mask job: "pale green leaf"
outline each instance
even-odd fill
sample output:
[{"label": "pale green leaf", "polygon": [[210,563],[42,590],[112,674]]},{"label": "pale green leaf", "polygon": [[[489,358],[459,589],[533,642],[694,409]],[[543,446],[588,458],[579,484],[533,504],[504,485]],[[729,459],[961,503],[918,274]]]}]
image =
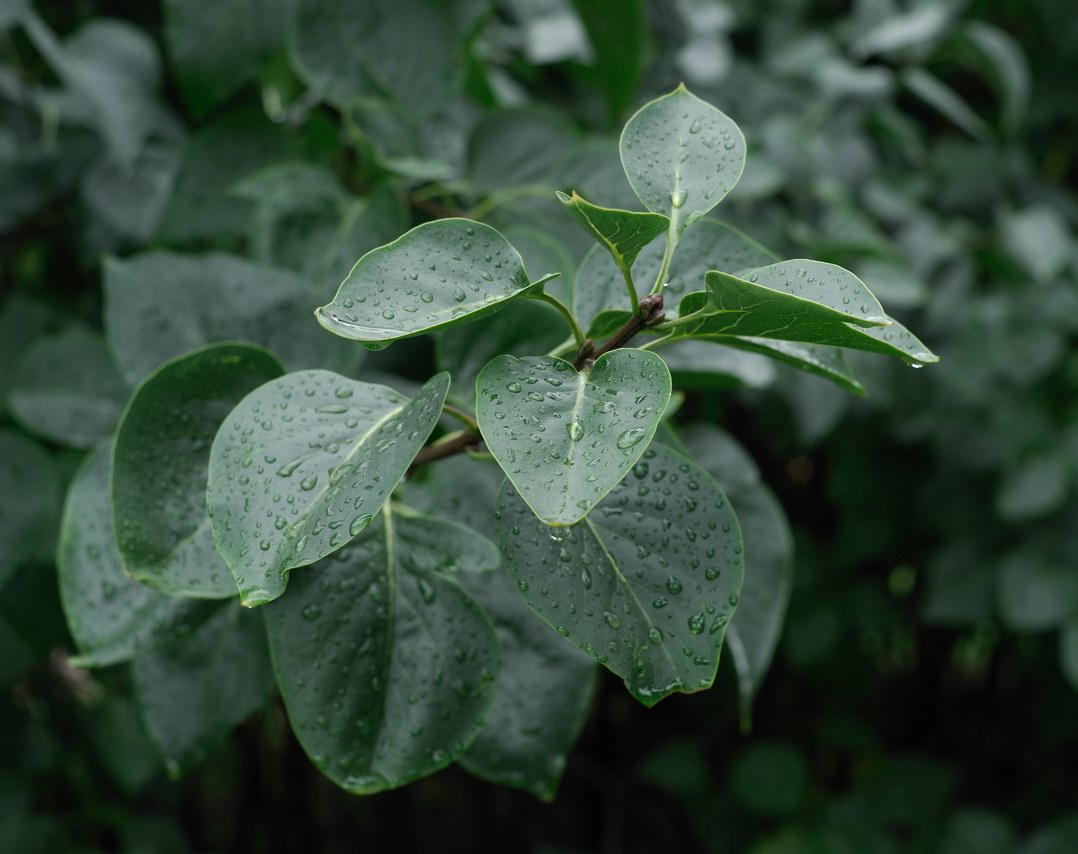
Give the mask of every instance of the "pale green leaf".
[{"label": "pale green leaf", "polygon": [[128,575],[167,594],[202,598],[226,598],[236,595],[236,584],[214,546],[205,497],[211,445],[225,418],[248,393],[284,373],[280,364],[268,351],[247,345],[226,343],[207,346],[166,363],[143,381],[130,400],[116,434],[112,460],[111,499],[116,539]]},{"label": "pale green leaf", "polygon": [[649,707],[671,693],[701,691],[713,683],[726,627],[737,606],[743,572],[741,535],[736,517],[720,488],[703,469],[658,443],[648,449],[629,474],[581,523],[565,529],[551,529],[536,518],[507,481],[497,504],[499,539],[506,565],[524,600],[550,627],[620,676],[636,698]]},{"label": "pale green leaf", "polygon": [[260,387],[243,399],[222,426],[214,440],[210,458],[207,496],[216,548],[232,570],[244,605],[261,605],[283,594],[290,569],[311,564],[347,544],[369,524],[428,438],[438,420],[449,384],[448,374],[440,374],[429,381],[412,401],[388,387],[353,381],[325,370],[290,374]]},{"label": "pale green leaf", "polygon": [[485,366],[477,381],[477,420],[487,446],[536,516],[551,525],[572,525],[585,516],[627,473],[649,444],[671,397],[670,373],[658,355],[637,349],[618,349],[602,355],[590,368],[578,373],[570,363],[556,358],[499,356]]}]

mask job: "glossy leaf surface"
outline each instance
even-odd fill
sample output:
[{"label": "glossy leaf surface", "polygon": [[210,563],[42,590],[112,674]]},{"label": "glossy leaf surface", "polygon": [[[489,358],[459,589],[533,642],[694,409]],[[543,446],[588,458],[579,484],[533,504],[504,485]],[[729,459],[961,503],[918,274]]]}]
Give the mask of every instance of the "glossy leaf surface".
[{"label": "glossy leaf surface", "polygon": [[487,364],[477,379],[477,419],[488,448],[536,515],[549,525],[572,525],[585,516],[626,474],[650,443],[671,395],[670,373],[658,355],[637,349],[617,349],[602,356],[588,369],[578,374],[569,363],[556,358],[500,356]]},{"label": "glossy leaf surface", "polygon": [[601,207],[587,201],[574,192],[571,196],[558,192],[557,197],[581,226],[609,252],[617,266],[622,269],[631,268],[640,251],[668,229],[669,219],[663,214],[637,212]]},{"label": "glossy leaf surface", "polygon": [[205,598],[224,598],[236,595],[236,583],[214,546],[206,503],[206,487],[212,442],[227,415],[249,392],[284,373],[282,366],[268,351],[247,345],[226,343],[207,346],[164,364],[141,383],[128,405],[116,435],[112,461],[111,494],[116,540],[128,574],[167,594]]},{"label": "glossy leaf surface", "polygon": [[675,91],[649,102],[630,118],[621,135],[620,148],[622,163],[633,189],[648,210],[670,216],[673,231],[678,235],[688,225],[704,216],[726,196],[737,182],[743,170],[746,156],[745,140],[738,126],[722,112],[679,86]]},{"label": "glossy leaf surface", "polygon": [[241,401],[223,424],[214,441],[210,457],[207,499],[211,515],[214,543],[231,570],[245,605],[261,605],[284,593],[288,570],[315,562],[348,543],[368,525],[405,472],[437,423],[449,384],[448,375],[440,374],[428,382],[412,401],[386,386],[353,381],[327,371],[292,373],[260,387]]},{"label": "glossy leaf surface", "polygon": [[144,651],[168,645],[187,636],[212,614],[217,606],[213,603],[167,596],[131,579],[124,571],[123,562],[115,541],[109,494],[111,442],[106,442],[91,452],[77,472],[66,496],[57,555],[57,567],[61,598],[69,628],[79,651],[72,663],[84,667],[101,667],[130,659]]},{"label": "glossy leaf surface", "polygon": [[507,568],[528,606],[559,633],[625,680],[630,693],[649,707],[673,692],[696,692],[713,684],[726,627],[737,606],[743,572],[741,534],[736,517],[720,488],[703,469],[661,444],[653,444],[614,491],[580,524],[554,531],[535,518],[510,484],[504,485],[497,506],[499,542]]},{"label": "glossy leaf surface", "polygon": [[[386,512],[349,546],[315,566],[297,573],[285,595],[264,610],[277,679],[296,735],[316,766],[345,790],[366,794],[397,787],[448,765],[460,756],[478,733],[492,701],[500,663],[497,638],[486,615],[446,567],[447,557],[466,569],[485,569],[469,562],[469,556],[433,547],[427,519]],[[484,553],[483,539],[474,534],[473,555]]]},{"label": "glossy leaf surface", "polygon": [[267,652],[265,633],[260,617],[232,603],[222,608],[193,635],[165,649],[140,655],[132,664],[132,673],[136,698],[151,739],[159,751],[169,775],[174,778],[186,772],[213,752],[235,727],[268,702],[274,691],[273,676]]},{"label": "glossy leaf surface", "polygon": [[519,254],[493,227],[465,219],[445,219],[419,225],[393,242],[368,253],[358,261],[330,304],[317,309],[318,322],[336,335],[363,343],[372,349],[379,349],[399,339],[411,337],[479,318],[496,310],[507,301],[526,294],[540,284],[530,282]]}]

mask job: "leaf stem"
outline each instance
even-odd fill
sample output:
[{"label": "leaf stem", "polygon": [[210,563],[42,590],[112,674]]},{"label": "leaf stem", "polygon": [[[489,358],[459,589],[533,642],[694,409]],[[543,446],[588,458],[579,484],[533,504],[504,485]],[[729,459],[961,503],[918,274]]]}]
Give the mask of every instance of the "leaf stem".
[{"label": "leaf stem", "polygon": [[679,219],[678,211],[672,210],[666,237],[666,243],[659,271],[650,293],[655,294],[661,293],[662,289],[666,283],[672,260],[678,241],[677,231]]},{"label": "leaf stem", "polygon": [[636,311],[639,305],[639,299],[633,278],[632,277],[630,268],[626,264],[619,262],[618,265],[622,273],[626,285],[627,291],[629,297],[631,310]]},{"label": "leaf stem", "polygon": [[444,437],[440,440],[421,449],[407,470],[407,475],[411,475],[416,468],[427,463],[464,452],[473,447],[477,447],[482,440],[481,436],[478,431],[469,429],[455,432]]},{"label": "leaf stem", "polygon": [[448,403],[443,403],[443,413],[456,419],[465,425],[465,427],[476,433],[478,429],[475,417],[466,411]]},{"label": "leaf stem", "polygon": [[647,295],[639,301],[637,312],[605,342],[597,348],[593,347],[582,347],[573,363],[575,368],[580,371],[609,351],[625,346],[641,331],[661,322],[664,316],[663,311],[664,298],[662,293]]},{"label": "leaf stem", "polygon": [[556,308],[564,317],[569,325],[578,346],[583,347],[586,337],[578,322],[569,307],[552,295],[541,291],[539,293],[529,296],[529,298],[544,301]]}]

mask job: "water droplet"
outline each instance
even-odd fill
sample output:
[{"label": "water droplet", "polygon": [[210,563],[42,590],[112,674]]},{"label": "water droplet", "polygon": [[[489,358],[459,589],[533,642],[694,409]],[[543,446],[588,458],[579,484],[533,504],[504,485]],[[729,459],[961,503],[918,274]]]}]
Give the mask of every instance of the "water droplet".
[{"label": "water droplet", "polygon": [[574,441],[579,441],[585,436],[585,429],[579,420],[574,419],[567,425],[567,429],[570,439]]},{"label": "water droplet", "polygon": [[678,190],[671,194],[671,204],[676,209],[680,209],[684,204],[687,199],[688,191],[684,190]]},{"label": "water droplet", "polygon": [[639,443],[646,435],[646,431],[644,428],[636,427],[625,430],[618,437],[616,444],[619,449],[627,449],[632,447]]},{"label": "water droplet", "polygon": [[305,491],[310,491],[317,485],[317,475],[311,475],[300,482],[301,489]]},{"label": "water droplet", "polygon": [[604,611],[603,618],[604,620],[611,629],[619,629],[621,624],[617,615],[609,611]]},{"label": "water droplet", "polygon": [[363,514],[353,519],[349,526],[349,532],[350,536],[354,537],[364,530],[370,522],[373,517],[369,514]]}]

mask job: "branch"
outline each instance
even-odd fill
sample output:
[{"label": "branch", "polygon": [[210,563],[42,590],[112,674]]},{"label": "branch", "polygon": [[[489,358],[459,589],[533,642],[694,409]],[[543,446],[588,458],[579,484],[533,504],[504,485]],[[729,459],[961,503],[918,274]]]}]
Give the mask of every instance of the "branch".
[{"label": "branch", "polygon": [[421,449],[409,467],[405,476],[409,476],[421,465],[461,453],[473,448],[477,448],[482,439],[481,435],[477,431],[465,430],[451,436],[440,442],[428,445]]},{"label": "branch", "polygon": [[638,313],[633,316],[606,341],[597,350],[590,340],[580,349],[573,364],[578,371],[583,369],[609,351],[625,346],[640,332],[663,321],[665,317],[663,310],[664,296],[660,293],[647,295],[640,300]]}]

